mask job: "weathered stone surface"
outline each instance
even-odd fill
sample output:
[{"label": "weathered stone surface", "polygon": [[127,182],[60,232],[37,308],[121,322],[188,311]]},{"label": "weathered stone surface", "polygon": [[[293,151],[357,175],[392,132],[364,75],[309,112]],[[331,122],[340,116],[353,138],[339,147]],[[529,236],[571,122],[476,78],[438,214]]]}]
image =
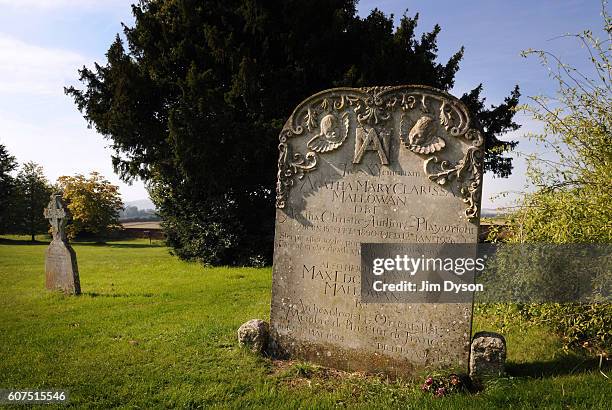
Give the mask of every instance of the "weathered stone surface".
[{"label": "weathered stone surface", "polygon": [[280,134],[277,191],[277,205],[271,314],[271,344],[277,354],[295,357],[342,369],[408,375],[422,368],[454,367],[467,371],[470,342],[471,304],[367,304],[360,302],[360,243],[477,243],[483,137],[473,126],[465,106],[457,98],[438,90],[420,86],[399,86],[362,89],[340,88],[320,92],[302,102],[294,111]]},{"label": "weathered stone surface", "polygon": [[52,290],[60,290],[66,293],[73,294],[81,294],[76,254],[68,242],[65,231],[66,224],[69,214],[61,198],[61,194],[53,194],[49,203],[44,212],[46,218],[50,220],[52,231],[53,239],[46,251],[45,263],[46,281],[46,288]]},{"label": "weathered stone surface", "polygon": [[500,334],[492,332],[479,332],[474,335],[471,345],[470,360],[470,377],[477,380],[492,377],[498,377],[505,374],[506,346],[505,338]]},{"label": "weathered stone surface", "polygon": [[252,319],[240,326],[238,330],[238,341],[241,346],[245,346],[254,352],[261,353],[267,349],[269,338],[269,324],[263,320],[257,319]]}]

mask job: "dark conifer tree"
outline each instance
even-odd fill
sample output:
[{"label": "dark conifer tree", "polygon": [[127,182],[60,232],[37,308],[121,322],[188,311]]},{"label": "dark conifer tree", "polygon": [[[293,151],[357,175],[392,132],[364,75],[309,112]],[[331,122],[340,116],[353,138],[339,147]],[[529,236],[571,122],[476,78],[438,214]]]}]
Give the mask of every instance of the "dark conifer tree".
[{"label": "dark conifer tree", "polygon": [[17,163],[14,156],[10,154],[4,145],[0,144],[0,233],[7,233],[12,231],[14,218],[12,214],[14,211],[14,205],[13,201],[15,192],[15,179],[12,175],[12,172],[17,168]]},{"label": "dark conifer tree", "polygon": [[22,165],[21,169],[16,178],[15,201],[15,214],[13,232],[16,233],[29,235],[34,242],[37,234],[47,233],[49,229],[49,222],[44,216],[44,209],[49,202],[52,188],[45,176],[43,172],[43,168],[34,162],[29,162]]},{"label": "dark conifer tree", "polygon": [[[291,111],[301,100],[318,91],[335,86],[355,86],[425,84],[447,91],[451,88],[463,54],[462,47],[445,63],[437,62],[437,38],[439,26],[417,38],[415,32],[419,16],[404,16],[395,30],[392,17],[374,9],[366,19],[356,16],[356,0],[270,0],[150,0],[133,7],[135,26],[124,28],[128,50],[118,36],[107,52],[107,64],[79,71],[85,89],[68,88],[67,92],[97,131],[110,139],[115,152],[113,164],[124,180],[140,177],[147,182],[164,223],[169,243],[180,257],[215,264],[250,264],[270,261],[272,250],[278,132]],[[515,144],[496,139],[503,133],[518,128],[512,119],[519,94],[517,89],[498,107],[484,108],[480,86],[463,97],[484,126],[487,139],[486,169],[500,176],[508,176],[513,165],[502,154]]]}]

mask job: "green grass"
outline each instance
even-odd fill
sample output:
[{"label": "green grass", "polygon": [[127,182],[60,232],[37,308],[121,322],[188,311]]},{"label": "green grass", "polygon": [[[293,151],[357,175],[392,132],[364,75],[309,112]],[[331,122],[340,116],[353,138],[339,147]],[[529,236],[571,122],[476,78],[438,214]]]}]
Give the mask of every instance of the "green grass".
[{"label": "green grass", "polygon": [[[328,408],[340,406],[368,408],[599,408],[608,408],[612,402],[612,383],[598,372],[597,363],[579,356],[562,354],[559,339],[543,328],[530,328],[519,322],[505,330],[509,352],[508,368],[511,376],[489,383],[484,391],[474,394],[461,394],[437,399],[421,393],[417,382],[351,375],[340,377],[334,372],[304,363],[295,363],[280,369],[269,359],[259,357],[237,346],[236,328],[250,318],[269,318],[271,268],[208,268],[177,260],[161,245],[149,246],[147,240],[105,244],[76,243],[74,247],[77,253],[83,296],[69,297],[44,290],[44,244],[31,244],[13,239],[0,241],[0,388],[68,389],[73,406],[101,408],[120,406],[127,408],[209,407],[252,408]],[[493,317],[475,317],[474,330],[491,329]]]}]

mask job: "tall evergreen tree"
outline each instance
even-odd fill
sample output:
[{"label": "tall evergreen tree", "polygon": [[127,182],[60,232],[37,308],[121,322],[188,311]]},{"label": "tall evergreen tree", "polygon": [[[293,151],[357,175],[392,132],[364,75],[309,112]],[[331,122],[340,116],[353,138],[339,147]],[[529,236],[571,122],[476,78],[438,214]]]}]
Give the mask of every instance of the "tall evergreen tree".
[{"label": "tall evergreen tree", "polygon": [[15,180],[11,173],[16,169],[17,165],[15,157],[10,154],[4,145],[0,144],[0,233],[6,233],[10,231],[12,227],[12,223],[13,219],[11,215],[14,208],[11,203],[13,198],[15,186]]},{"label": "tall evergreen tree", "polygon": [[[67,88],[67,92],[97,131],[110,139],[115,152],[113,163],[116,171],[126,180],[139,177],[146,181],[162,216],[169,243],[180,257],[200,260],[206,263],[243,264],[269,261],[272,251],[274,204],[278,134],[286,118],[301,100],[317,91],[336,86],[423,84],[446,90],[451,88],[463,54],[462,47],[445,63],[437,62],[437,36],[441,30],[439,26],[417,38],[418,15],[403,17],[395,30],[392,18],[375,9],[364,19],[356,15],[356,0],[273,0],[264,2],[255,0],[146,0],[133,7],[135,26],[124,28],[128,51],[118,35],[107,53],[108,63],[79,71],[86,89]],[[484,108],[480,86],[463,97],[484,124],[487,150],[484,167],[500,176],[509,175],[512,165],[502,154],[514,144],[498,141],[498,136],[517,127],[512,118],[519,94],[517,89],[498,107]]]},{"label": "tall evergreen tree", "polygon": [[49,227],[49,223],[44,216],[44,209],[48,203],[52,192],[52,188],[45,176],[41,166],[33,162],[29,162],[22,165],[22,168],[16,178],[15,203],[15,225],[13,229],[14,233],[26,234],[31,236],[31,240],[35,242],[35,235],[48,232]]}]

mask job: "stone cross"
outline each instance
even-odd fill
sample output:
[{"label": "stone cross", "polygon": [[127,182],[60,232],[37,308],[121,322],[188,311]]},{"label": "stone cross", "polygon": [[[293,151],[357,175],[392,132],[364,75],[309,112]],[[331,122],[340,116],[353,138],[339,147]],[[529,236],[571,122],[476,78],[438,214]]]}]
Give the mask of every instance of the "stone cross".
[{"label": "stone cross", "polygon": [[66,238],[65,228],[66,224],[66,220],[68,215],[64,207],[61,194],[57,193],[52,196],[50,201],[44,211],[44,215],[46,219],[49,219],[52,229],[53,240],[65,240]]},{"label": "stone cross", "polygon": [[70,215],[62,200],[62,193],[56,193],[51,195],[50,201],[44,211],[44,216],[50,221],[53,238],[46,251],[45,258],[46,288],[52,290],[60,290],[69,294],[79,294],[81,293],[76,254],[70,245],[67,239],[65,230],[67,221]]}]

